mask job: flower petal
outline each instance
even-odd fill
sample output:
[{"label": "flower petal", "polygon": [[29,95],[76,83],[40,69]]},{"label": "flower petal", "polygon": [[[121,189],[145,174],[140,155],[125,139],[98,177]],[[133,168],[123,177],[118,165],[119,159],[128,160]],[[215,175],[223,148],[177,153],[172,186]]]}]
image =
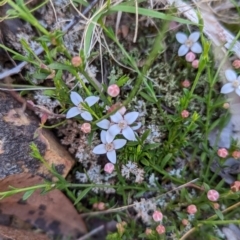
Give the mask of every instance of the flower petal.
[{"label": "flower petal", "polygon": [[183,56],[189,51],[189,47],[188,47],[185,45],[181,45],[179,49],[178,50],[178,56]]},{"label": "flower petal", "polygon": [[127,139],[131,141],[136,141],[135,133],[134,132],[131,127],[129,127],[129,126],[125,128],[122,132],[123,136]]},{"label": "flower petal", "polygon": [[185,33],[179,32],[176,34],[176,38],[179,43],[184,44],[188,38],[188,37]]},{"label": "flower petal", "polygon": [[88,105],[90,108],[92,106],[99,101],[99,97],[91,96],[90,96],[86,98],[85,101]]},{"label": "flower petal", "polygon": [[197,42],[200,36],[200,32],[194,32],[190,34],[189,39],[193,41],[193,42]]},{"label": "flower petal", "polygon": [[192,45],[191,50],[192,52],[197,53],[201,53],[202,51],[202,47],[200,43],[198,42],[196,42]]},{"label": "flower petal", "polygon": [[111,116],[110,117],[111,121],[115,123],[117,123],[122,120],[123,120],[123,119],[122,115],[118,112],[117,112]]},{"label": "flower petal", "polygon": [[70,97],[72,102],[73,102],[76,107],[77,105],[78,107],[79,103],[83,102],[83,100],[81,96],[76,92],[71,92],[71,93]]},{"label": "flower petal", "polygon": [[106,134],[107,132],[103,130],[102,129],[100,136],[102,143],[106,144],[107,143],[106,140]]},{"label": "flower petal", "polygon": [[92,121],[93,120],[92,116],[89,112],[85,111],[82,111],[81,114],[80,114],[83,119],[87,121]]},{"label": "flower petal", "polygon": [[221,93],[226,94],[231,92],[234,91],[234,86],[233,88],[232,83],[227,83],[223,85],[221,89]]},{"label": "flower petal", "polygon": [[231,82],[236,80],[237,79],[237,75],[235,71],[230,69],[229,69],[225,71],[225,75],[227,79],[227,80]]},{"label": "flower petal", "polygon": [[115,149],[119,149],[123,147],[125,144],[126,146],[127,141],[124,139],[117,139],[113,141],[114,147]]},{"label": "flower petal", "polygon": [[70,118],[74,117],[82,112],[76,107],[73,107],[69,109],[66,115],[67,120],[69,118]]},{"label": "flower petal", "polygon": [[105,146],[105,144],[99,144],[101,145],[97,145],[93,150],[93,153],[98,154],[102,154],[107,153]]},{"label": "flower petal", "polygon": [[118,135],[121,131],[121,130],[117,124],[113,124],[112,127],[111,125],[107,132],[106,139],[106,140],[108,143],[112,142],[116,135]]},{"label": "flower petal", "polygon": [[107,152],[107,157],[111,163],[115,164],[116,162],[116,151],[109,151],[111,152]]},{"label": "flower petal", "polygon": [[136,122],[138,123],[134,123],[137,125],[131,126],[132,130],[137,130],[142,126],[141,122]]},{"label": "flower petal", "polygon": [[97,126],[103,129],[109,129],[110,125],[110,121],[106,119],[103,120],[95,124],[97,125]]},{"label": "flower petal", "polygon": [[128,114],[124,115],[124,119],[127,121],[128,125],[133,124],[131,123],[135,122],[139,115],[139,113],[137,112],[129,112],[131,113],[126,113]]},{"label": "flower petal", "polygon": [[235,91],[238,96],[240,96],[240,88],[238,87]]}]

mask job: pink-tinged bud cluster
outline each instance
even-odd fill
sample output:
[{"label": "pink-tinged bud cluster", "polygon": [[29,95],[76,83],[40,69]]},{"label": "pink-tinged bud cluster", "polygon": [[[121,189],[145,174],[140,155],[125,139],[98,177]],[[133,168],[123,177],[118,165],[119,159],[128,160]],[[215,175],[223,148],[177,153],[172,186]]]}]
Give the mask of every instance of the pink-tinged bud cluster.
[{"label": "pink-tinged bud cluster", "polygon": [[219,198],[220,195],[219,195],[218,191],[217,191],[213,189],[212,189],[208,191],[207,194],[207,198],[211,201],[216,202]]},{"label": "pink-tinged bud cluster", "polygon": [[107,90],[108,95],[112,97],[117,97],[119,95],[120,91],[120,89],[118,85],[117,84],[113,84],[109,86]]},{"label": "pink-tinged bud cluster", "polygon": [[156,212],[155,210],[152,216],[154,221],[157,222],[162,221],[163,217],[163,214],[159,211],[156,210]]},{"label": "pink-tinged bud cluster", "polygon": [[186,88],[190,87],[191,84],[190,81],[186,79],[187,80],[182,81],[181,86],[182,84],[182,87]]},{"label": "pink-tinged bud cluster", "polygon": [[195,54],[192,52],[188,52],[185,57],[186,61],[189,62],[193,62],[196,58],[196,54]]},{"label": "pink-tinged bud cluster", "polygon": [[240,191],[240,181],[235,181],[231,186],[231,190],[234,192]]},{"label": "pink-tinged bud cluster", "polygon": [[228,150],[224,148],[219,148],[217,152],[218,156],[222,158],[226,158],[228,155]]},{"label": "pink-tinged bud cluster", "polygon": [[182,118],[188,118],[189,116],[189,112],[187,110],[183,110],[181,113]]},{"label": "pink-tinged bud cluster", "polygon": [[240,158],[240,151],[233,151],[232,156],[233,158],[238,159]]},{"label": "pink-tinged bud cluster", "polygon": [[108,114],[109,113],[112,112],[118,108],[121,107],[118,111],[121,115],[124,115],[126,111],[127,111],[125,106],[122,106],[122,104],[118,102],[118,103],[113,104],[112,106],[107,109]]},{"label": "pink-tinged bud cluster", "polygon": [[78,67],[82,65],[82,61],[81,57],[77,56],[76,56],[72,58],[71,61],[71,62],[74,67]]},{"label": "pink-tinged bud cluster", "polygon": [[104,167],[104,171],[110,174],[113,172],[114,168],[114,164],[110,163],[107,163]]},{"label": "pink-tinged bud cluster", "polygon": [[81,130],[82,132],[86,133],[90,133],[91,131],[91,124],[89,123],[84,123],[83,125],[82,123]]},{"label": "pink-tinged bud cluster", "polygon": [[237,59],[233,61],[232,65],[235,69],[239,69],[240,67],[240,60],[238,59]]},{"label": "pink-tinged bud cluster", "polygon": [[192,62],[192,67],[196,69],[198,68],[199,64],[199,60],[197,59]]},{"label": "pink-tinged bud cluster", "polygon": [[196,205],[192,204],[188,206],[187,209],[187,213],[191,214],[195,214],[197,212],[197,208]]},{"label": "pink-tinged bud cluster", "polygon": [[162,225],[158,225],[156,228],[157,233],[160,235],[165,233],[165,231],[166,231],[164,226]]}]

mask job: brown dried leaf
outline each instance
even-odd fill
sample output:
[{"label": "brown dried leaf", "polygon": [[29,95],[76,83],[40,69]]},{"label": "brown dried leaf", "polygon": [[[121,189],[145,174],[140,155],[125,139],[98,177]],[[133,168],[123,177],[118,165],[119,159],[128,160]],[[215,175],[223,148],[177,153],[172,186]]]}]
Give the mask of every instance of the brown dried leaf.
[{"label": "brown dried leaf", "polygon": [[[60,235],[69,237],[70,236],[74,238],[74,239],[87,232],[86,227],[81,217],[77,212],[73,205],[65,196],[60,190],[55,189],[45,194],[41,194],[39,190],[35,191],[26,201],[22,200],[23,193],[16,194],[7,198],[2,199],[0,202],[0,210],[2,214],[10,215],[14,215],[38,228],[42,229],[46,232],[59,236]],[[43,182],[43,179],[40,177],[25,173],[14,175],[9,176],[2,180],[0,180],[0,192],[9,190],[9,186],[20,188],[27,187],[39,184]]]},{"label": "brown dried leaf", "polygon": [[0,226],[0,239],[17,240],[49,240],[49,239],[46,235],[42,234],[35,233],[30,231],[15,229],[10,227],[4,226]]}]

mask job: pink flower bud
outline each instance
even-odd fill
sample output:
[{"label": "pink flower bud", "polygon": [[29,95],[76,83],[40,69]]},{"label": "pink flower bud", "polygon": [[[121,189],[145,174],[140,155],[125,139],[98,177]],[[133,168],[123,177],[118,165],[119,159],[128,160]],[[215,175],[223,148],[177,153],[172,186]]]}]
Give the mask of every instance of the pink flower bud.
[{"label": "pink flower bud", "polygon": [[189,112],[187,110],[183,110],[181,113],[182,118],[188,118],[189,116]]},{"label": "pink flower bud", "polygon": [[193,52],[188,52],[185,57],[186,61],[189,62],[193,62],[195,60],[196,56]]},{"label": "pink flower bud", "polygon": [[81,66],[82,62],[82,59],[78,56],[76,56],[72,58],[71,61],[71,62],[74,67],[78,67]]},{"label": "pink flower bud", "polygon": [[223,148],[219,148],[217,152],[218,156],[222,158],[226,158],[228,156],[228,152],[227,149]]},{"label": "pink flower bud", "polygon": [[189,222],[187,219],[182,219],[182,224],[185,226],[187,226]]},{"label": "pink flower bud", "polygon": [[185,79],[187,80],[185,80],[181,83],[182,87],[186,88],[190,87],[191,84],[189,80]]},{"label": "pink flower bud", "polygon": [[111,163],[107,163],[104,167],[104,171],[110,174],[112,173],[114,169],[114,165]]},{"label": "pink flower bud", "polygon": [[209,190],[207,193],[207,197],[209,200],[214,202],[218,200],[219,199],[219,195],[218,191],[217,191],[213,189]]},{"label": "pink flower bud", "polygon": [[101,211],[106,209],[106,207],[105,203],[101,202],[99,202],[97,208],[97,209]]},{"label": "pink flower bud", "polygon": [[235,151],[232,153],[232,157],[236,159],[239,159],[240,157],[240,151]]},{"label": "pink flower bud", "polygon": [[163,217],[163,214],[159,211],[154,211],[153,216],[152,214],[153,219],[155,222],[162,221]]},{"label": "pink flower bud", "polygon": [[234,192],[240,191],[240,181],[235,181],[231,186],[231,190]]},{"label": "pink flower bud", "polygon": [[[118,102],[119,103],[116,103],[110,107],[109,107],[107,111],[108,113],[112,112],[121,106],[122,106],[122,104]],[[124,106],[122,107],[117,111],[122,115],[124,115],[126,111],[126,107]]]},{"label": "pink flower bud", "polygon": [[98,207],[98,203],[94,203],[93,205],[93,209],[97,209]]},{"label": "pink flower bud", "polygon": [[162,225],[158,225],[156,228],[157,233],[160,235],[164,233],[165,233],[165,227]]},{"label": "pink flower bud", "polygon": [[195,214],[197,211],[197,207],[196,206],[192,204],[193,205],[189,205],[187,208],[187,212],[190,214]]},{"label": "pink flower bud", "polygon": [[119,95],[120,91],[120,89],[118,85],[117,84],[113,84],[109,86],[107,90],[108,95],[112,97],[115,97]]},{"label": "pink flower bud", "polygon": [[226,103],[223,104],[223,108],[225,109],[229,109],[230,105],[230,104],[226,102]]},{"label": "pink flower bud", "polygon": [[90,133],[91,131],[91,124],[89,123],[84,123],[83,125],[82,123],[81,130],[82,132],[86,133]]},{"label": "pink flower bud", "polygon": [[213,208],[216,210],[220,208],[220,205],[217,203],[213,203]]},{"label": "pink flower bud", "polygon": [[153,230],[149,228],[146,228],[145,233],[148,237],[149,235],[153,234]]},{"label": "pink flower bud", "polygon": [[240,67],[240,60],[238,59],[237,59],[233,61],[232,65],[235,69],[239,69]]},{"label": "pink flower bud", "polygon": [[196,69],[198,68],[199,64],[199,60],[197,59],[192,62],[192,67]]}]

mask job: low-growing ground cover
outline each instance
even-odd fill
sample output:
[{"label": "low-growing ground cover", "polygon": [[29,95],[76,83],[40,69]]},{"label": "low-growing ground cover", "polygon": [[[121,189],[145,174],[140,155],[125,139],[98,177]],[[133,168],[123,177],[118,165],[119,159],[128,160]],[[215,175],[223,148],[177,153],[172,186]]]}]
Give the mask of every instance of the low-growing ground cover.
[{"label": "low-growing ground cover", "polygon": [[[83,18],[80,12],[81,6],[88,6],[85,1],[54,1],[32,10],[41,15],[38,20],[24,3],[19,0],[16,5],[13,1],[6,1],[12,8],[7,14],[7,18],[14,16],[25,20],[25,31],[16,35],[18,41],[10,48],[1,44],[2,48],[10,52],[15,60],[29,63],[22,72],[23,79],[16,77],[16,82],[29,86],[24,88],[21,94],[49,112],[37,112],[41,119],[41,128],[52,128],[62,143],[76,159],[76,164],[66,180],[60,177],[53,167],[49,169],[58,179],[54,186],[64,191],[77,209],[89,222],[96,217],[106,222],[115,221],[116,229],[109,233],[102,239],[230,239],[238,233],[239,216],[238,207],[239,190],[238,171],[240,151],[236,135],[236,122],[232,122],[229,109],[233,101],[237,102],[240,95],[239,59],[230,50],[219,57],[218,50],[204,34],[201,13],[198,25],[178,15],[176,8],[161,3],[135,2],[102,2]],[[68,32],[61,30],[67,20],[75,26]],[[36,147],[31,145],[35,157],[44,162]],[[56,114],[66,114],[64,119],[56,118]],[[42,54],[35,51],[42,46]],[[3,195],[15,194],[13,190]],[[231,93],[230,100],[224,95]],[[3,66],[2,72],[8,72]],[[33,84],[36,89],[31,91]],[[77,17],[78,22],[72,22]]]}]

